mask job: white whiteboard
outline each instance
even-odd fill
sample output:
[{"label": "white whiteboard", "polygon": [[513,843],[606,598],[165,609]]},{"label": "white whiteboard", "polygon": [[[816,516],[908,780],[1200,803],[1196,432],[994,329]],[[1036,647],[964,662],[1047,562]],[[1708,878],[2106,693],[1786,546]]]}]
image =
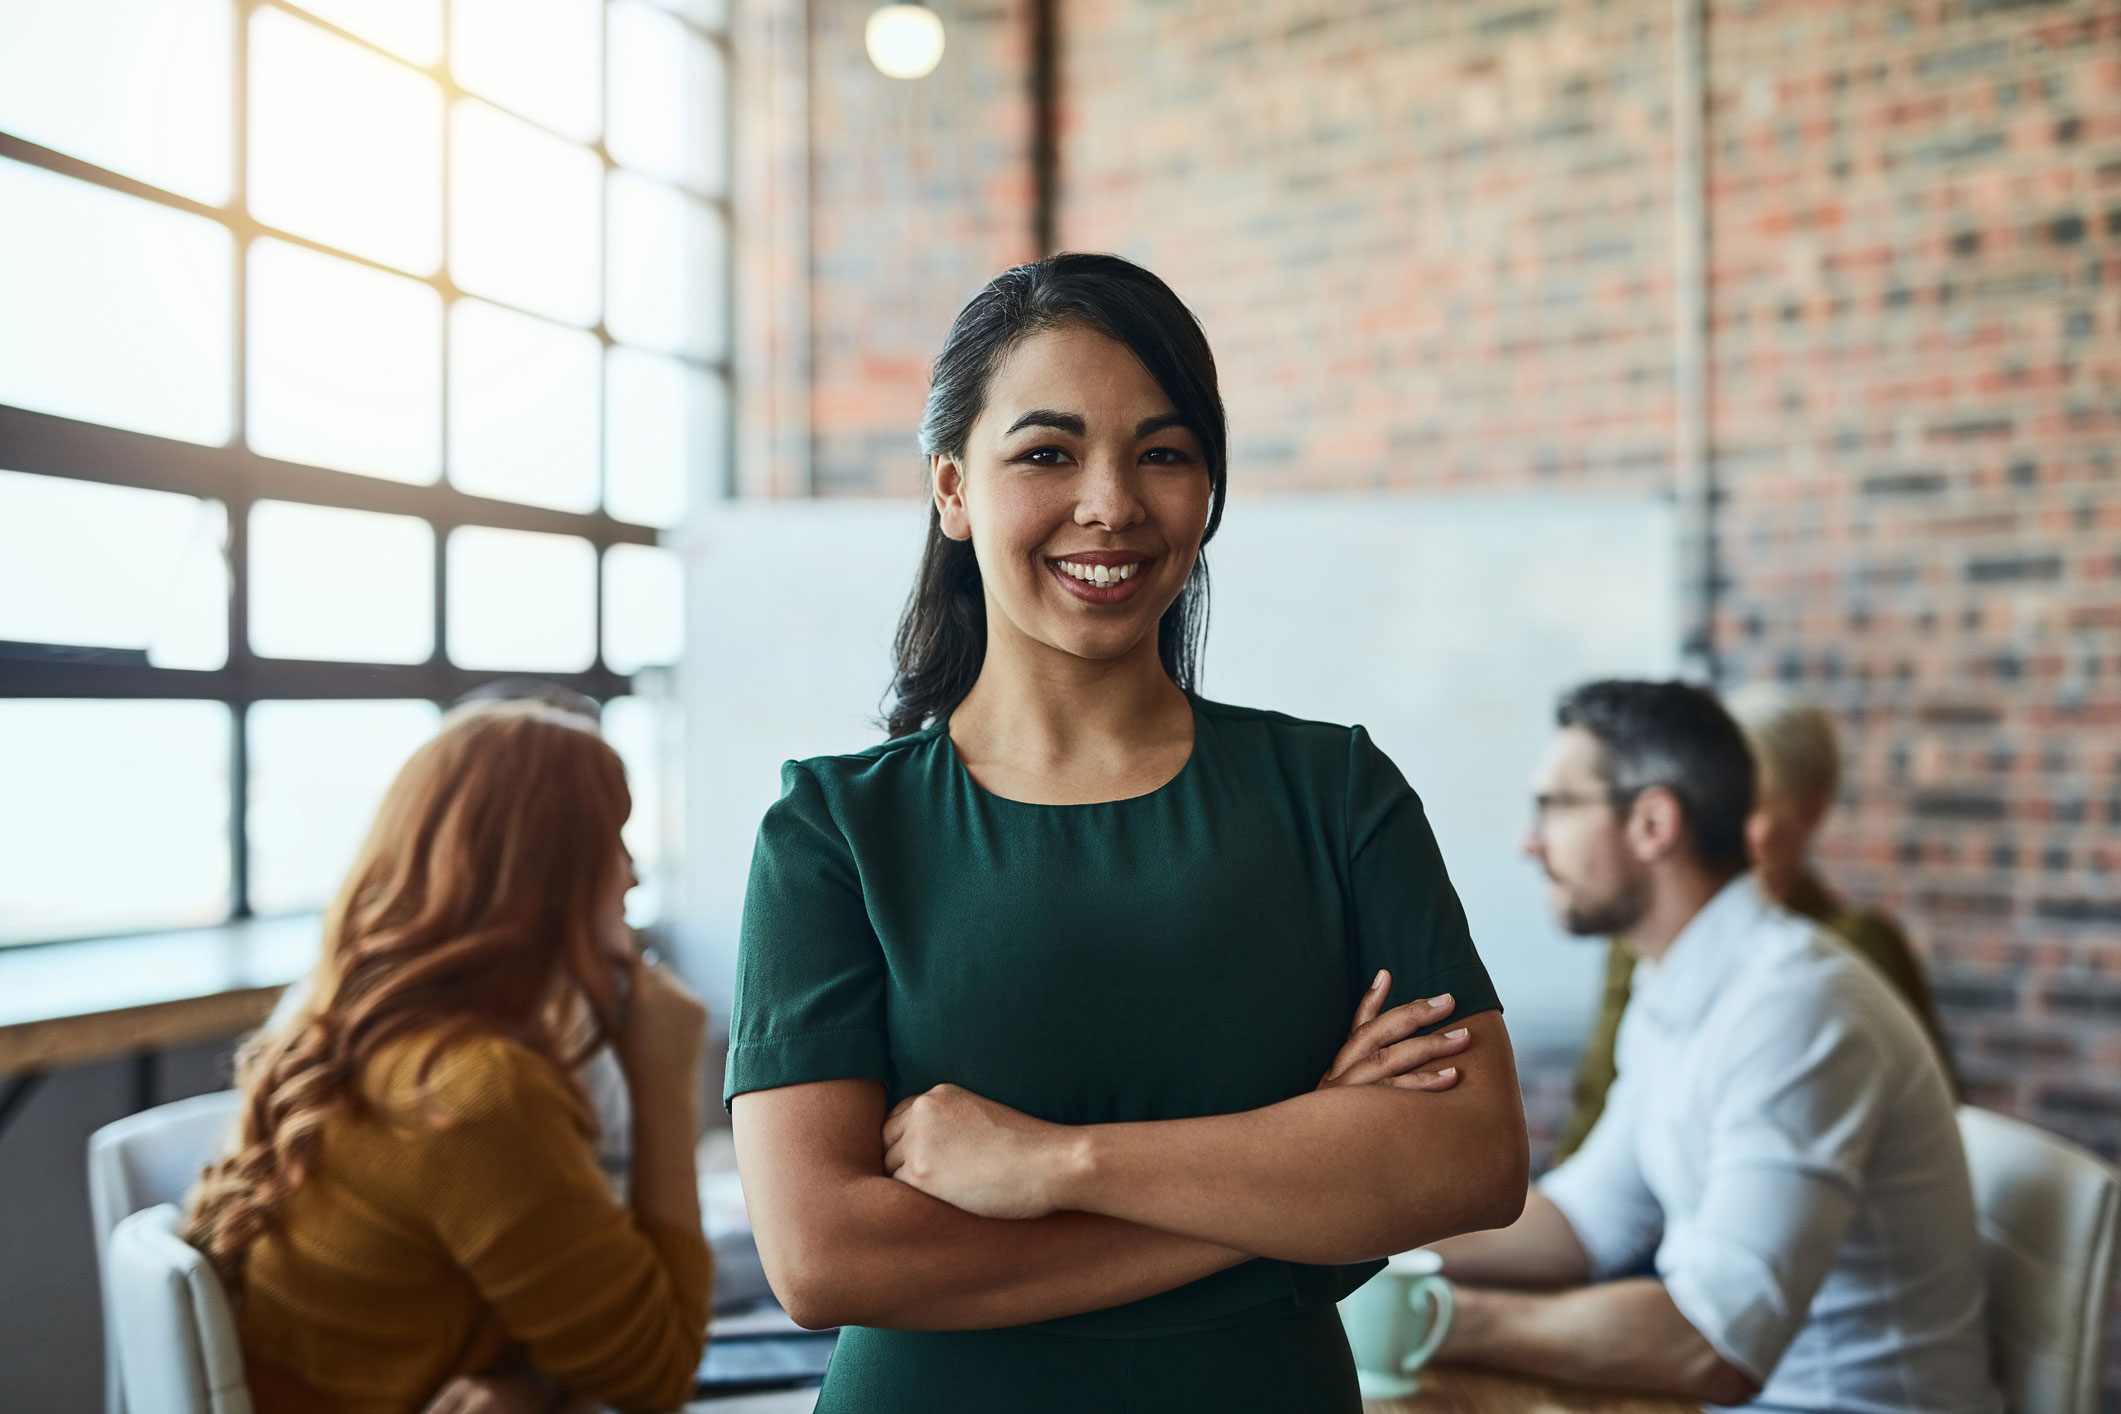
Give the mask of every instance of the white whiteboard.
[{"label": "white whiteboard", "polygon": [[[1504,998],[1520,1050],[1577,1045],[1594,1008],[1603,950],[1564,938],[1546,915],[1541,878],[1517,848],[1528,812],[1528,777],[1547,741],[1556,695],[1592,675],[1671,675],[1679,636],[1672,511],[1658,499],[1545,495],[1505,497],[1237,498],[1209,552],[1213,589],[1204,696],[1367,727],[1423,796],[1480,946]],[[781,761],[870,745],[889,672],[891,636],[918,558],[926,508],[914,502],[738,502],[699,521],[686,535],[692,582],[684,695],[689,751],[686,958],[720,1020],[726,1020],[742,896],[756,823],[777,794]]]}]

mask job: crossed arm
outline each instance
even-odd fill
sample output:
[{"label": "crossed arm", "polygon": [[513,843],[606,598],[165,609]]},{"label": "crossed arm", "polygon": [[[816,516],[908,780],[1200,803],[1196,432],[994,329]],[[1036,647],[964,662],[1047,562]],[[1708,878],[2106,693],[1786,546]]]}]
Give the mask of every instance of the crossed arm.
[{"label": "crossed arm", "polygon": [[[763,1264],[782,1302],[802,1325],[855,1324],[912,1329],[974,1329],[1043,1320],[1142,1299],[1258,1256],[1331,1264],[1381,1256],[1464,1230],[1509,1222],[1521,1204],[1528,1162],[1508,1036],[1494,1013],[1468,1018],[1455,1042],[1411,1033],[1448,1012],[1419,1002],[1376,1016],[1383,986],[1367,994],[1348,1043],[1320,1090],[1254,1111],[1199,1119],[1072,1127],[1044,1123],[954,1087],[939,1087],[886,1114],[883,1088],[870,1081],[832,1081],[743,1094],[735,1100],[735,1134]],[[1470,1046],[1480,1057],[1461,1074],[1418,1073],[1413,1066]]]}]

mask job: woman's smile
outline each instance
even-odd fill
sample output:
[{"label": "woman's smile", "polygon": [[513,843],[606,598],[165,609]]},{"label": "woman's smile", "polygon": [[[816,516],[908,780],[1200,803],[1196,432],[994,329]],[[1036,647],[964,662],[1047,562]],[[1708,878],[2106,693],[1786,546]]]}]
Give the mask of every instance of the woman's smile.
[{"label": "woman's smile", "polygon": [[1086,602],[1103,605],[1117,604],[1132,598],[1141,588],[1152,558],[1137,551],[1083,551],[1046,559],[1048,571],[1067,593]]}]

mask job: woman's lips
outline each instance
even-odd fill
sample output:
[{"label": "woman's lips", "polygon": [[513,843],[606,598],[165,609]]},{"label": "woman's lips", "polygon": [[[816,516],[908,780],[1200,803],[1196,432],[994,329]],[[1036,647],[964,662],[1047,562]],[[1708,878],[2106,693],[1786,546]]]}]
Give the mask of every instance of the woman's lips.
[{"label": "woman's lips", "polygon": [[[1114,555],[1110,552],[1094,552],[1088,555],[1047,560],[1049,574],[1071,595],[1086,602],[1103,605],[1117,604],[1128,600],[1138,592],[1151,561],[1144,557]],[[1065,565],[1070,563],[1093,571],[1101,569],[1110,576],[1125,573],[1127,577],[1101,584],[1071,575]]]}]

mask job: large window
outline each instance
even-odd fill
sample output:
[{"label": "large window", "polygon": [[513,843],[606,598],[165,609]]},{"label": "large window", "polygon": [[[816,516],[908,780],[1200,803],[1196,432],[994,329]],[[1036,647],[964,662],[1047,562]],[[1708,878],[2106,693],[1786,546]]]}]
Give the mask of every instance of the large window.
[{"label": "large window", "polygon": [[633,774],[638,805],[629,833],[654,910],[674,727],[653,690],[683,642],[683,567],[661,540],[701,498],[726,494],[728,449],[727,51],[722,0],[0,0],[0,728],[0,945],[316,908],[336,885],[388,778],[448,704],[496,678],[532,677],[596,698]]}]

